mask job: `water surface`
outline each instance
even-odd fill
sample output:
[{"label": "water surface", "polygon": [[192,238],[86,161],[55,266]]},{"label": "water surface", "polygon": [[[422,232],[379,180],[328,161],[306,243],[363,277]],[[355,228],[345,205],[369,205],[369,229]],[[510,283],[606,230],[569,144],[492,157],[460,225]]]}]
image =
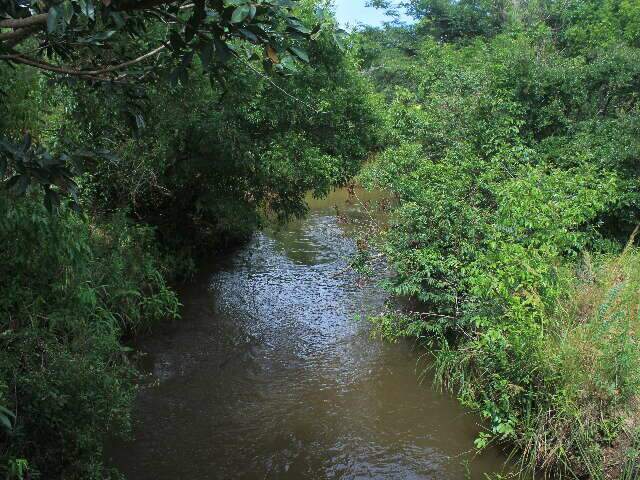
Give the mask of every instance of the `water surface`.
[{"label": "water surface", "polygon": [[417,375],[419,351],[408,344],[387,344],[371,338],[367,323],[356,319],[381,310],[388,296],[373,282],[363,282],[345,267],[355,248],[345,218],[364,219],[378,196],[357,195],[364,202],[350,201],[346,190],[339,190],[323,200],[311,200],[309,217],[256,235],[252,242],[211,269],[212,273],[182,291],[183,319],[176,325],[141,341],[137,348],[146,353],[142,362],[150,376],[150,385],[142,388],[136,404],[134,440],[111,448],[112,461],[132,480],[287,479],[481,479],[486,472],[501,471],[503,458],[494,450],[473,459],[467,454],[478,431],[477,419],[463,411],[451,397],[433,392],[428,378],[421,384]]}]

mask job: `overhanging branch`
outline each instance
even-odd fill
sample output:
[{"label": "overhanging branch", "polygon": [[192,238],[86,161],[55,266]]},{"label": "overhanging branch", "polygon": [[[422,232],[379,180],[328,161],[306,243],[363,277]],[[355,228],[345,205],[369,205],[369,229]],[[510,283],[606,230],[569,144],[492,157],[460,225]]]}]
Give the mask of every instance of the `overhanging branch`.
[{"label": "overhanging branch", "polygon": [[[20,41],[45,27],[48,21],[49,13],[43,13],[23,18],[12,18],[0,20],[0,29],[12,29],[15,31],[9,32],[0,32],[0,42],[9,42]],[[112,5],[113,10],[120,11],[137,11],[174,3],[183,3],[183,1],[169,0],[123,0]]]},{"label": "overhanging branch", "polygon": [[141,56],[126,62],[120,64],[93,70],[80,70],[67,68],[54,65],[27,57],[20,54],[10,54],[0,55],[0,60],[10,61],[16,63],[27,65],[43,70],[61,74],[83,77],[94,77],[118,71],[141,62],[155,55],[167,47],[164,45],[161,46]]},{"label": "overhanging branch", "polygon": [[47,23],[48,13],[41,14],[35,15],[29,17],[17,19],[10,19],[0,20],[0,28],[6,28],[17,29],[34,26],[35,25],[43,25]]},{"label": "overhanging branch", "polygon": [[[173,3],[183,3],[175,0],[124,0],[113,5],[113,10],[120,11],[131,11],[142,10]],[[23,18],[13,19],[14,18],[0,20],[0,28],[19,29],[36,25],[46,25],[48,20],[48,13],[43,13]]]},{"label": "overhanging branch", "polygon": [[21,40],[31,35],[43,27],[40,25],[33,25],[28,27],[24,27],[10,32],[0,32],[0,42],[6,41],[15,45],[16,42]]}]

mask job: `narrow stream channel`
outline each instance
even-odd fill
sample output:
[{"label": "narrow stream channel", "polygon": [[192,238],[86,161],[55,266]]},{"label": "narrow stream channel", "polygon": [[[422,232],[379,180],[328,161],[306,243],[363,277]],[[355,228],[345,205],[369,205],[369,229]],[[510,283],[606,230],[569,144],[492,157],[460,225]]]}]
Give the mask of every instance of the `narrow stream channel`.
[{"label": "narrow stream channel", "polygon": [[361,206],[347,201],[347,191],[339,190],[323,200],[312,200],[309,216],[277,230],[258,233],[250,244],[225,260],[201,282],[182,291],[183,321],[140,341],[136,347],[147,354],[142,361],[154,384],[141,390],[136,404],[134,440],[109,447],[112,462],[131,480],[288,479],[482,479],[485,473],[502,471],[504,458],[494,450],[472,459],[467,453],[478,430],[477,419],[460,408],[453,398],[433,392],[428,378],[420,384],[417,374],[417,353],[410,344],[387,344],[370,337],[368,324],[356,318],[379,310],[388,296],[372,282],[362,285],[355,274],[345,271],[346,261],[354,251],[354,241],[344,234],[347,228],[336,216],[336,209],[350,216],[362,215]]}]

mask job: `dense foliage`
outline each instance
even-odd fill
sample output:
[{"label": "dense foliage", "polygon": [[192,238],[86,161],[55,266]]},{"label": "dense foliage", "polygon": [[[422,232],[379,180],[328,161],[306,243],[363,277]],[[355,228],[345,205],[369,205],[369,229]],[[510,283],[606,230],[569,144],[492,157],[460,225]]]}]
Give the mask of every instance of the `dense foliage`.
[{"label": "dense foliage", "polygon": [[389,312],[375,319],[376,330],[388,338],[417,337],[433,352],[437,380],[485,418],[487,427],[475,441],[479,450],[494,442],[517,447],[524,468],[572,478],[637,478],[640,443],[639,257],[634,232],[640,220],[640,8],[635,0],[535,0],[512,2],[484,0],[372,0],[379,8],[405,7],[415,22],[357,29],[346,39],[324,1],[263,1],[73,0],[26,3],[0,0],[0,343],[0,473],[8,478],[118,478],[101,463],[104,436],[127,434],[136,373],[128,361],[122,339],[179,316],[179,302],[169,283],[192,273],[198,256],[243,241],[268,218],[282,220],[305,213],[304,194],[322,195],[352,178],[370,156],[361,181],[389,191],[395,198],[390,226],[358,243],[365,250],[373,243],[384,253],[395,274],[386,281],[391,293],[420,301],[416,312]]},{"label": "dense foliage", "polygon": [[390,228],[383,232],[380,246],[396,272],[387,284],[394,294],[420,299],[421,311],[406,315],[392,312],[375,320],[379,331],[386,336],[416,336],[423,339],[434,354],[437,379],[488,420],[488,429],[475,441],[479,449],[494,441],[518,445],[524,467],[576,478],[635,478],[638,467],[637,435],[639,427],[638,286],[635,272],[639,255],[631,247],[616,259],[640,219],[639,177],[640,157],[640,47],[637,26],[637,3],[624,1],[526,2],[500,5],[496,2],[406,1],[417,22],[413,25],[362,30],[356,40],[364,68],[389,100],[387,116],[389,147],[366,169],[364,181],[395,193],[397,204]]},{"label": "dense foliage", "polygon": [[[72,73],[43,74],[41,68],[0,64],[3,96],[0,117],[0,289],[0,475],[11,479],[42,478],[89,479],[118,478],[101,461],[102,444],[107,436],[128,434],[136,373],[128,361],[122,338],[151,329],[156,323],[179,318],[179,302],[168,282],[192,274],[197,257],[244,240],[267,218],[283,219],[305,213],[304,195],[310,190],[319,196],[353,176],[376,143],[377,103],[350,53],[342,49],[331,13],[311,1],[295,4],[295,28],[309,32],[304,52],[285,45],[300,61],[266,50],[272,62],[285,65],[277,76],[265,74],[258,46],[227,35],[228,46],[237,53],[213,70],[206,55],[195,55],[176,76],[175,54],[135,74],[135,78],[90,78]],[[140,51],[148,40],[164,38],[151,21],[146,39],[120,31],[113,46],[88,46],[77,39],[95,33],[107,24],[84,24],[88,2],[72,2],[74,15],[61,17],[52,31],[34,31],[62,49],[65,41],[78,48],[65,57],[61,51],[39,52],[66,69],[104,61],[120,47]],[[265,8],[291,9],[292,2],[261,2],[255,17]],[[101,15],[117,21],[107,2],[100,2]],[[180,46],[181,56],[196,46],[196,41]],[[285,41],[293,32],[273,25]],[[32,38],[26,36],[22,48],[38,47]],[[48,14],[67,6],[67,2],[50,6]],[[14,18],[30,18],[33,12],[15,12]],[[188,27],[175,27],[180,35],[188,35]],[[237,33],[244,24],[236,22],[230,29]],[[251,7],[243,22],[253,19]],[[252,55],[240,55],[241,46]],[[208,29],[220,24],[205,22]]]},{"label": "dense foliage", "polygon": [[65,210],[53,218],[40,203],[28,200],[11,201],[4,197],[0,201],[0,228],[3,292],[0,308],[4,319],[0,355],[0,402],[8,410],[3,433],[2,454],[8,478],[21,477],[14,470],[21,460],[27,460],[32,475],[39,473],[45,478],[55,478],[73,471],[78,478],[102,478],[97,452],[101,451],[102,434],[127,430],[129,419],[129,404],[133,395],[133,372],[125,360],[120,338],[125,333],[147,328],[155,322],[178,315],[178,302],[174,293],[168,289],[153,253],[153,237],[148,229],[131,225],[122,217],[105,224],[92,223],[84,216]]},{"label": "dense foliage", "polygon": [[[65,0],[54,2],[18,2],[11,0],[1,0],[0,5],[0,29],[7,29],[0,33],[0,59],[10,64],[21,64],[51,72],[95,80],[115,79],[119,81],[126,77],[135,77],[155,70],[154,65],[144,65],[151,60],[173,66],[172,75],[183,77],[193,61],[195,53],[203,60],[205,70],[212,73],[234,56],[245,50],[242,43],[233,42],[238,39],[263,48],[260,53],[267,68],[282,68],[286,59],[297,58],[304,61],[310,60],[302,42],[312,33],[316,34],[320,26],[308,27],[295,16],[296,3],[289,0],[261,0],[254,2],[239,0],[200,0],[193,2],[173,0]],[[132,37],[141,39],[137,44],[131,42]],[[143,44],[147,49],[138,50]],[[40,46],[33,50],[34,43]]]}]

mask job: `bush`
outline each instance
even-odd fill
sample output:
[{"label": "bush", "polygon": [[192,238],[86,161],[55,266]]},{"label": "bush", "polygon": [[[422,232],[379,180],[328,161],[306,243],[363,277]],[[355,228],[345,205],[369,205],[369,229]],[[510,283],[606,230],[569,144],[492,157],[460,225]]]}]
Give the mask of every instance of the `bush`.
[{"label": "bush", "polygon": [[[566,11],[554,12],[569,22],[563,26],[552,25],[553,15],[534,22],[535,12],[528,8],[500,33],[476,34],[450,42],[413,32],[414,50],[401,59],[397,46],[393,64],[404,64],[408,77],[396,85],[385,117],[390,126],[389,145],[365,170],[361,178],[367,185],[390,190],[397,199],[388,227],[381,230],[377,247],[384,253],[395,274],[385,282],[392,293],[419,300],[418,312],[388,312],[373,320],[377,332],[388,338],[418,337],[433,354],[437,384],[456,393],[463,404],[483,415],[488,425],[475,442],[479,449],[493,442],[518,447],[525,470],[545,470],[552,475],[597,478],[633,477],[638,461],[634,444],[638,426],[637,270],[638,252],[631,247],[620,253],[638,220],[638,80],[638,47],[614,34],[592,45],[571,35],[586,30],[576,13],[585,2],[570,2]],[[363,41],[369,67],[385,69],[386,59],[394,56],[387,50],[377,66],[369,32]],[[378,87],[388,95],[394,86],[387,83]],[[598,16],[607,10],[593,1]],[[592,267],[584,258],[595,257]]]},{"label": "bush", "polygon": [[86,216],[63,207],[57,215],[49,215],[38,196],[16,200],[0,193],[0,276],[3,295],[0,299],[0,404],[5,414],[0,435],[0,465],[6,466],[8,478],[21,478],[16,472],[26,464],[31,478],[104,478],[107,473],[102,469],[100,456],[104,435],[124,435],[130,427],[130,408],[135,392],[133,380],[135,372],[127,362],[120,339],[125,334],[148,329],[159,320],[178,317],[178,302],[176,296],[166,285],[152,246],[152,232],[147,228],[132,225],[120,216],[108,223],[92,224]]}]

